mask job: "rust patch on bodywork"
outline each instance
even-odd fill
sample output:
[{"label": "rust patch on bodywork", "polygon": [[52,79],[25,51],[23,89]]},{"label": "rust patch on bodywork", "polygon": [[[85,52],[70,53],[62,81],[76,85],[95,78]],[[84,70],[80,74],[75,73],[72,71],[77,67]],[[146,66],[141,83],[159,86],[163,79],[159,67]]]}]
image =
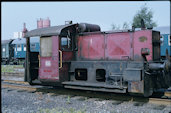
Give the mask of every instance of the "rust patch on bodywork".
[{"label": "rust patch on bodywork", "polygon": [[140,38],[139,36],[139,41],[142,42],[146,42],[147,41],[147,37],[143,36],[141,36]]},{"label": "rust patch on bodywork", "polygon": [[128,92],[139,93],[144,93],[144,85],[143,81],[132,81],[134,82],[129,82],[128,88]]}]

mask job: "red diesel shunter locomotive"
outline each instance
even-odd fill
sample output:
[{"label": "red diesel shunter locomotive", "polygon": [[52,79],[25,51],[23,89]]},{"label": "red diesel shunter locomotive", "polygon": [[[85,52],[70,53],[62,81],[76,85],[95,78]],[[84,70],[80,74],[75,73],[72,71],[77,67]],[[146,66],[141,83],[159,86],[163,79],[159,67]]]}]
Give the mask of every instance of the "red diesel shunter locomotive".
[{"label": "red diesel shunter locomotive", "polygon": [[[152,95],[153,91],[162,88],[167,88],[171,85],[170,64],[170,60],[162,61],[160,59],[160,32],[149,29],[143,29],[135,31],[134,29],[130,30],[121,30],[117,31],[101,32],[100,28],[98,25],[83,23],[77,24],[67,24],[65,25],[41,28],[29,31],[25,27],[23,32],[26,39],[27,47],[26,55],[25,72],[25,80],[31,84],[33,84],[37,79],[43,85],[59,86],[60,85],[67,88],[98,91],[111,92],[136,94],[140,94],[146,97]],[[30,52],[30,37],[40,36],[40,53],[36,52]]]}]

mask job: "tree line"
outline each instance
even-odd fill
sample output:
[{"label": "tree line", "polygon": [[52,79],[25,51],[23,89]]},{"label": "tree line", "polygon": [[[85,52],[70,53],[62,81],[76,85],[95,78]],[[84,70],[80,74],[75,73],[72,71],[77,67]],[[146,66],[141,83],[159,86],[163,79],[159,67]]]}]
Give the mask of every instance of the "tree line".
[{"label": "tree line", "polygon": [[143,19],[145,27],[150,28],[157,27],[157,23],[152,20],[153,18],[153,11],[146,6],[146,4],[142,6],[140,10],[139,9],[133,18],[132,23],[124,22],[122,26],[114,24],[110,25],[112,26],[112,30],[127,29],[131,28],[130,27],[131,24],[131,27],[137,28],[141,28],[142,21]]}]

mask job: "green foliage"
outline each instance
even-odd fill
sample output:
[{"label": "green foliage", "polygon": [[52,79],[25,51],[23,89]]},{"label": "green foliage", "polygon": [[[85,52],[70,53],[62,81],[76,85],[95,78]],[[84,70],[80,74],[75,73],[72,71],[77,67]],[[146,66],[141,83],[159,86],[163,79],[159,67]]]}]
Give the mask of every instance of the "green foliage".
[{"label": "green foliage", "polygon": [[1,72],[11,72],[11,73],[15,72],[15,69],[19,68],[23,68],[23,66],[21,65],[1,65]]},{"label": "green foliage", "polygon": [[129,24],[126,22],[124,22],[122,29],[128,29],[129,28]]},{"label": "green foliage", "polygon": [[124,22],[121,29],[120,25],[116,26],[118,25],[115,24],[110,25],[112,26],[112,30],[117,30],[124,29],[128,29],[129,28],[129,24],[126,22]]},{"label": "green foliage", "polygon": [[112,25],[112,30],[128,29],[131,27],[129,27],[132,23],[132,27],[133,26],[136,28],[141,28],[141,19],[145,20],[144,21],[145,26],[146,28],[157,27],[156,21],[155,23],[152,19],[153,19],[153,14],[152,10],[147,7],[146,4],[142,6],[140,10],[139,9],[133,18],[133,22],[130,22],[130,24],[126,22],[123,23],[122,28],[121,29],[120,25],[112,24],[111,27]]},{"label": "green foliage", "polygon": [[145,20],[144,21],[145,27],[149,28],[150,27],[156,27],[157,26],[156,22],[153,22],[152,17],[153,19],[153,14],[152,10],[147,7],[146,4],[142,6],[140,10],[136,13],[133,19],[132,27],[133,26],[136,28],[140,28],[141,26],[141,19]]},{"label": "green foliage", "polygon": [[85,97],[85,101],[89,100],[87,99],[89,98]]},{"label": "green foliage", "polygon": [[118,26],[115,24],[110,25],[112,26],[112,30],[119,30],[120,28],[119,24]]},{"label": "green foliage", "polygon": [[3,67],[1,64],[1,72],[14,72],[14,66],[3,65]]},{"label": "green foliage", "polygon": [[60,108],[56,107],[58,108],[54,108],[50,109],[48,108],[42,109],[44,108],[38,108],[40,109],[36,112],[39,113],[85,113],[86,111],[85,107],[84,109],[76,110],[72,108],[66,109],[68,108]]},{"label": "green foliage", "polygon": [[71,103],[70,100],[70,95],[68,95],[67,99],[67,103],[70,104]]}]

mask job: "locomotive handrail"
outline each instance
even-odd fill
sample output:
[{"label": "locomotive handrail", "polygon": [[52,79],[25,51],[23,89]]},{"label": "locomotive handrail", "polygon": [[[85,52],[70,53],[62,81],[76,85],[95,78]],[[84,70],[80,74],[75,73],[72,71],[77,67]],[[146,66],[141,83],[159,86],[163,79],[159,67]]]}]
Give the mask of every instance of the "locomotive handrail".
[{"label": "locomotive handrail", "polygon": [[60,56],[60,64],[59,69],[62,68],[62,52],[63,51],[59,50]]},{"label": "locomotive handrail", "polygon": [[38,55],[39,65],[40,68],[40,55]]}]

